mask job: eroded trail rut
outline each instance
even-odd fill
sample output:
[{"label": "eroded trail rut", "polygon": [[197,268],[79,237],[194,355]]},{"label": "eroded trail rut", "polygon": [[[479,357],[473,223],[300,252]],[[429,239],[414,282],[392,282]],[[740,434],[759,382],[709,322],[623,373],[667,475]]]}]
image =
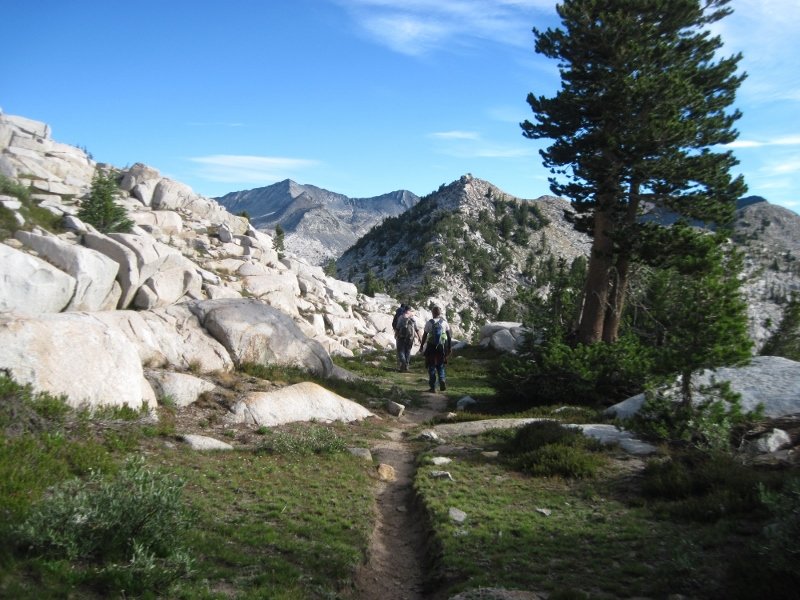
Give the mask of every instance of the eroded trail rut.
[{"label": "eroded trail rut", "polygon": [[370,543],[368,561],[359,571],[356,578],[356,598],[367,600],[416,600],[428,597],[424,592],[424,564],[425,530],[414,504],[414,496],[412,484],[415,468],[415,457],[410,442],[406,440],[405,432],[446,410],[446,398],[438,394],[423,394],[424,407],[408,409],[402,417],[393,419],[387,439],[377,442],[371,450],[376,463],[389,465],[395,469],[395,480],[380,482],[376,489],[376,523]]}]

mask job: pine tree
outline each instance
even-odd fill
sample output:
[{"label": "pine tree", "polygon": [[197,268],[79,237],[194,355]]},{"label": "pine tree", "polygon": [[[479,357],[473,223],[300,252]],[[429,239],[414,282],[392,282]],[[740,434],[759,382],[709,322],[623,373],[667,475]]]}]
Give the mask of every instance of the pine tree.
[{"label": "pine tree", "polygon": [[274,249],[282,259],[285,248],[284,241],[285,243],[285,233],[281,225],[277,224],[275,228],[275,236],[273,242]]},{"label": "pine tree", "polygon": [[649,258],[649,262],[656,265],[647,276],[647,289],[640,324],[634,324],[643,342],[656,352],[657,374],[672,376],[675,372],[681,375],[683,401],[688,407],[692,397],[691,378],[693,373],[699,370],[733,364],[749,358],[752,344],[747,333],[746,303],[740,289],[741,256],[724,244],[723,236],[697,231],[680,222],[671,228],[652,233],[661,239],[651,240],[650,252],[659,253]]},{"label": "pine tree", "polygon": [[107,174],[97,171],[93,178],[89,196],[83,200],[77,216],[84,222],[90,224],[102,233],[123,232],[129,232],[134,224],[127,216],[125,208],[115,203],[115,198],[118,192],[118,188],[115,180],[111,173]]},{"label": "pine tree", "polygon": [[737,162],[730,151],[711,150],[715,146],[732,142],[739,134],[731,127],[740,116],[739,111],[729,111],[744,75],[735,74],[741,55],[716,60],[715,54],[722,46],[721,38],[709,34],[706,27],[729,15],[728,0],[567,0],[556,6],[564,29],[534,30],[537,52],[559,61],[562,83],[560,91],[552,98],[530,94],[527,98],[536,120],[522,122],[523,136],[534,139],[547,138],[555,141],[540,154],[553,175],[550,180],[552,192],[570,198],[583,219],[579,222],[594,235],[577,338],[581,343],[614,342],[617,337],[627,289],[630,264],[639,233],[637,217],[644,202],[664,206],[686,217],[724,224],[732,218],[736,200],[746,189],[741,177],[733,179],[728,172]]}]

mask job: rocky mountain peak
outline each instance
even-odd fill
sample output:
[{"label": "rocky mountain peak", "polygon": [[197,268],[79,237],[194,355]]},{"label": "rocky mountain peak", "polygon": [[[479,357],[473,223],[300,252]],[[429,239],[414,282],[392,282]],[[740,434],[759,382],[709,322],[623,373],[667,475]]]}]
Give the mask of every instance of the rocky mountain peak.
[{"label": "rocky mountain peak", "polygon": [[487,181],[467,174],[423,198],[410,210],[375,227],[337,260],[337,271],[342,277],[368,288],[373,283],[422,307],[434,303],[444,307],[458,335],[469,336],[485,321],[494,317],[505,303],[516,297],[519,285],[536,288],[536,265],[549,259],[562,260],[567,264],[588,253],[589,241],[587,236],[575,231],[567,217],[574,211],[566,200],[547,196],[532,201],[516,198]]},{"label": "rocky mountain peak", "polygon": [[247,214],[253,226],[259,230],[270,233],[280,224],[285,233],[285,249],[315,265],[320,265],[342,253],[373,226],[387,217],[399,214],[414,205],[419,198],[405,189],[370,198],[353,198],[308,184],[300,184],[288,179],[265,187],[229,193],[216,200],[234,214]]}]

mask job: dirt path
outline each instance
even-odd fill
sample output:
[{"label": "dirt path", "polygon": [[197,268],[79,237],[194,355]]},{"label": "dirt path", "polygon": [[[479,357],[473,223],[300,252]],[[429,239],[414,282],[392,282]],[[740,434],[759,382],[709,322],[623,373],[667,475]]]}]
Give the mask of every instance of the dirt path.
[{"label": "dirt path", "polygon": [[446,410],[446,397],[440,394],[426,393],[421,396],[425,406],[407,409],[401,418],[393,418],[387,439],[379,442],[371,450],[376,464],[386,464],[392,466],[395,472],[395,480],[379,482],[376,492],[376,522],[368,552],[368,561],[359,571],[356,578],[356,598],[366,600],[423,600],[425,531],[413,502],[414,498],[412,484],[415,468],[415,457],[411,446],[403,433]]}]

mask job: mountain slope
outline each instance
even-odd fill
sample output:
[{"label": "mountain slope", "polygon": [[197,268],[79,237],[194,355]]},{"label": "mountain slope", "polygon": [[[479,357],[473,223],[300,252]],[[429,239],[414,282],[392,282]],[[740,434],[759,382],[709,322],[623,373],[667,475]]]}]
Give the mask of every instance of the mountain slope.
[{"label": "mountain slope", "polygon": [[800,215],[780,206],[770,204],[761,198],[754,202],[748,202],[736,211],[733,240],[744,255],[743,291],[747,299],[751,338],[755,341],[757,350],[761,348],[770,336],[777,331],[793,294],[800,294]]},{"label": "mountain slope", "polygon": [[589,252],[589,237],[573,229],[568,219],[574,211],[566,200],[547,196],[531,201],[510,196],[489,182],[466,175],[422,199],[419,203],[402,215],[388,219],[365,235],[337,261],[337,274],[350,281],[369,287],[374,284],[421,307],[435,301],[443,306],[458,335],[470,335],[482,323],[497,317],[514,318],[514,313],[502,308],[517,296],[518,285],[536,289],[541,286],[539,271],[561,259],[566,266]]},{"label": "mountain slope", "polygon": [[279,223],[285,233],[285,246],[287,250],[318,265],[338,256],[354,243],[372,227],[386,218],[400,214],[418,202],[418,197],[410,192],[401,190],[369,198],[352,198],[310,185],[301,185],[288,179],[266,187],[229,193],[216,200],[234,214],[247,213],[255,228],[271,232]]}]

